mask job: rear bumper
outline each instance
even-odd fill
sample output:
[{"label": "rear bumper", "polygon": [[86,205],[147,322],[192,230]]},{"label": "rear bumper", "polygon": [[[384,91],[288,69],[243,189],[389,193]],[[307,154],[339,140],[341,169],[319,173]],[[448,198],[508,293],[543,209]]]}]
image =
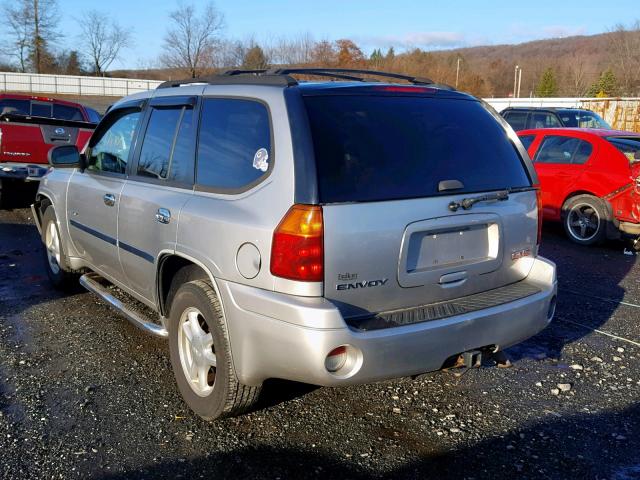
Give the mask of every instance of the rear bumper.
[{"label": "rear bumper", "polygon": [[0,178],[28,181],[39,181],[48,171],[48,165],[29,164],[19,163],[0,163]]},{"label": "rear bumper", "polygon": [[[234,367],[241,382],[248,385],[256,385],[269,378],[279,378],[326,386],[364,383],[418,374],[440,369],[449,357],[470,350],[492,345],[502,349],[531,337],[546,327],[553,317],[557,286],[554,263],[538,256],[533,262],[530,275],[524,281],[533,282],[542,292],[500,306],[439,320],[367,332],[357,331],[347,327],[337,308],[324,298],[304,298],[274,293],[224,281],[218,282],[230,335]],[[325,358],[330,351],[341,345],[351,345],[355,353],[352,360],[348,361],[349,369],[333,374],[325,370]]]}]

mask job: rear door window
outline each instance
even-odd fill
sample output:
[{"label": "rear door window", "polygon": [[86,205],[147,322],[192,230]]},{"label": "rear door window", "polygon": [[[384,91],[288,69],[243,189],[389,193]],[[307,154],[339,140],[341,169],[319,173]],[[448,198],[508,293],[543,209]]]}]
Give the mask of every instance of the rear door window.
[{"label": "rear door window", "polygon": [[273,164],[271,145],[271,133],[269,115],[267,107],[258,101],[239,99],[208,98],[204,100],[202,108],[197,156],[197,184],[216,191],[225,192],[245,190],[256,184],[269,174]]},{"label": "rear door window", "polygon": [[546,136],[543,140],[536,154],[534,161],[537,163],[562,164],[585,164],[592,152],[592,145],[587,141],[576,138],[565,136]]},{"label": "rear door window", "polygon": [[174,107],[172,108],[152,108],[139,157],[137,169],[137,175],[157,179],[174,181],[180,183],[192,183],[193,177],[193,107]]},{"label": "rear door window", "polygon": [[452,193],[451,191],[439,192],[439,182],[446,180],[459,180],[465,187],[455,192],[478,192],[531,186],[522,161],[507,133],[491,114],[479,102],[414,96],[368,95],[313,95],[303,97],[309,118],[315,153],[320,201],[324,203],[376,201],[424,197]]},{"label": "rear door window", "polygon": [[516,131],[522,130],[526,128],[526,123],[528,112],[514,111],[508,111],[504,116],[505,120],[510,124],[512,128]]},{"label": "rear door window", "polygon": [[65,120],[79,121],[83,121],[84,119],[81,112],[78,108],[65,105],[57,104],[53,104],[53,118]]},{"label": "rear door window", "polygon": [[32,101],[31,108],[31,115],[34,116],[51,118],[52,114],[52,104],[48,102],[40,102]]},{"label": "rear door window", "polygon": [[562,127],[562,126],[556,115],[551,113],[545,112],[532,112],[529,117],[528,124],[527,128],[532,129],[549,128],[553,128]]},{"label": "rear door window", "polygon": [[30,101],[28,100],[8,99],[0,100],[0,115],[11,114],[26,115],[30,115]]}]

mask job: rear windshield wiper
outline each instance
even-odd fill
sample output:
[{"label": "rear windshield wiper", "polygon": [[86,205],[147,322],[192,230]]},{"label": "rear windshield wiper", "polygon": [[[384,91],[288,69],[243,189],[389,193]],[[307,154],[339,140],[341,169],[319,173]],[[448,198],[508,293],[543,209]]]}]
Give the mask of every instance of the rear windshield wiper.
[{"label": "rear windshield wiper", "polygon": [[449,209],[455,213],[460,207],[466,210],[472,209],[473,205],[479,202],[490,201],[503,201],[508,200],[509,196],[509,190],[505,190],[494,193],[482,195],[474,197],[465,198],[459,202],[453,201],[449,203]]}]

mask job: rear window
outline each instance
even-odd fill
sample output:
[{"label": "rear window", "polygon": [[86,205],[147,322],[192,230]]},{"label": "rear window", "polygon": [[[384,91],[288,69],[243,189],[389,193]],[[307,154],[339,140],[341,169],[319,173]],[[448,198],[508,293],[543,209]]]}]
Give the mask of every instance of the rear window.
[{"label": "rear window", "polygon": [[560,110],[558,113],[565,127],[593,128],[606,129],[610,129],[611,127],[600,116],[593,112],[582,110]]},{"label": "rear window", "polygon": [[79,121],[83,121],[84,119],[79,109],[74,107],[58,104],[53,104],[53,118],[65,120]]},{"label": "rear window", "polygon": [[321,203],[375,201],[423,197],[453,193],[438,191],[439,182],[446,180],[459,180],[465,188],[456,192],[478,192],[530,186],[530,181],[518,153],[502,127],[479,102],[403,96],[337,96],[304,96],[312,133],[318,176],[319,195]]},{"label": "rear window", "polygon": [[630,137],[626,138],[620,137],[610,137],[606,139],[617,148],[628,160],[631,163],[635,162],[640,160],[640,137]]},{"label": "rear window", "polygon": [[0,101],[0,115],[11,114],[30,115],[30,100],[5,99]]},{"label": "rear window", "polygon": [[505,120],[510,124],[512,128],[516,131],[522,130],[526,128],[526,123],[528,112],[515,111],[511,111],[504,114]]},{"label": "rear window", "polygon": [[31,115],[41,117],[51,118],[52,114],[52,104],[43,102],[37,102],[33,101],[31,107]]}]

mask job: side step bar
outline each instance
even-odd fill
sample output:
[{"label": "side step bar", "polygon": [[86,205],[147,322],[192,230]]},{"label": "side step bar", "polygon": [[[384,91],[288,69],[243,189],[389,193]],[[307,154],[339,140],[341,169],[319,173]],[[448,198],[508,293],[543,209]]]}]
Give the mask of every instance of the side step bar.
[{"label": "side step bar", "polygon": [[151,321],[128,307],[121,301],[109,292],[107,288],[99,282],[103,278],[95,273],[91,272],[81,276],[79,282],[83,287],[99,296],[111,306],[117,310],[122,314],[133,324],[139,328],[158,337],[164,338],[168,338],[168,332],[166,328]]}]

